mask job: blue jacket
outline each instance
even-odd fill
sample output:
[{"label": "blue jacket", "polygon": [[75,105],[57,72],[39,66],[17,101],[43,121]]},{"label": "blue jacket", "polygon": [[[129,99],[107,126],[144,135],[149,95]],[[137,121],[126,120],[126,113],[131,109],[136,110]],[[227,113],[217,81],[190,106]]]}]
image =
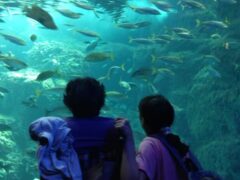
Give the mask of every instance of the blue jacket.
[{"label": "blue jacket", "polygon": [[71,129],[67,125],[66,121],[60,118],[56,117],[42,117],[31,123],[29,130],[30,135],[32,139],[41,142],[38,151],[38,165],[41,179],[50,180],[61,180],[65,179],[78,180],[82,180],[82,175],[80,166],[77,155],[72,145],[73,139],[70,133]]}]

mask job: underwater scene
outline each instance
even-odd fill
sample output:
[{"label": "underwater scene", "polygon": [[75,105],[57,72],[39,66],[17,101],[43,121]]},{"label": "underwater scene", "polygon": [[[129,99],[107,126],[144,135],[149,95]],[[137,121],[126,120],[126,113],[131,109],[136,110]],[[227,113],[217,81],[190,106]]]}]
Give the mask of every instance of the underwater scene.
[{"label": "underwater scene", "polygon": [[29,124],[34,120],[42,116],[56,116],[65,117],[71,115],[62,102],[65,86],[68,81],[77,77],[91,76],[102,82],[106,88],[106,103],[100,115],[104,116],[128,118],[134,132],[136,148],[145,136],[140,124],[137,107],[140,99],[147,95],[159,93],[164,95],[170,100],[174,107],[176,115],[174,126],[174,132],[180,135],[190,146],[205,168],[216,172],[225,180],[238,180],[240,176],[240,49],[240,0],[83,0],[0,0],[0,180],[32,180],[38,177],[36,153],[36,144],[29,138],[28,129]]}]

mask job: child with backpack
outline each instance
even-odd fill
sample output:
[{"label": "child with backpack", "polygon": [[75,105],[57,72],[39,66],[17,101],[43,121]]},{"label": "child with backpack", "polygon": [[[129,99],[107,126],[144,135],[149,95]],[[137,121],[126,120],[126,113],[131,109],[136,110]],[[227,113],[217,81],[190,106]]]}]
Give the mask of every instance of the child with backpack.
[{"label": "child with backpack", "polygon": [[121,179],[126,180],[219,180],[220,178],[216,175],[214,173],[203,170],[200,164],[193,154],[190,151],[189,146],[182,142],[178,136],[173,134],[171,130],[171,127],[174,121],[174,110],[172,105],[166,98],[161,95],[152,95],[143,98],[139,104],[139,112],[141,125],[145,131],[147,136],[141,143],[136,158],[134,155],[135,151],[134,146],[134,142],[131,128],[125,119],[118,119],[115,126],[121,130],[121,132],[125,138],[125,144],[122,159]]},{"label": "child with backpack", "polygon": [[115,127],[115,119],[111,117],[104,117],[100,116],[100,111],[105,102],[105,89],[103,85],[95,79],[90,77],[83,78],[77,78],[69,81],[66,87],[63,102],[72,113],[72,117],[66,117],[62,118],[56,117],[42,117],[31,123],[29,130],[30,135],[32,139],[39,142],[38,157],[38,166],[41,180],[116,180],[120,178],[120,169],[122,150],[122,139],[118,131]]}]

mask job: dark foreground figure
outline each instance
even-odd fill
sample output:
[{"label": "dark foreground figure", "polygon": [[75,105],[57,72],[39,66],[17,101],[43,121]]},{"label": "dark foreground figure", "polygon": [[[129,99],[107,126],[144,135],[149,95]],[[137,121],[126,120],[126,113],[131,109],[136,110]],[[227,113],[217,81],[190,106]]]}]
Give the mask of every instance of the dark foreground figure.
[{"label": "dark foreground figure", "polygon": [[39,141],[40,145],[38,152],[38,159],[40,175],[42,180],[60,180],[64,179],[79,180],[94,180],[101,179],[105,180],[112,179],[116,180],[120,178],[120,164],[123,144],[117,129],[115,127],[115,122],[113,118],[100,117],[99,114],[101,109],[104,105],[105,99],[105,87],[93,78],[78,78],[71,81],[67,84],[64,97],[64,103],[74,115],[63,120],[56,117],[43,117],[35,121],[30,126],[29,131],[33,140]]}]

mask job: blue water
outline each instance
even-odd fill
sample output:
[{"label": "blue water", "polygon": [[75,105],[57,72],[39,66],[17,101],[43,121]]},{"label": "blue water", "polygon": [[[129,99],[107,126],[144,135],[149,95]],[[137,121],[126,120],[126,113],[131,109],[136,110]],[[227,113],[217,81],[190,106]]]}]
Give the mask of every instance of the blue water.
[{"label": "blue water", "polygon": [[[240,103],[240,61],[240,52],[239,13],[240,1],[233,4],[220,1],[197,1],[207,6],[205,10],[182,8],[176,0],[166,1],[174,5],[170,12],[160,11],[162,15],[145,15],[134,12],[129,6],[157,8],[149,1],[130,1],[114,7],[121,9],[122,13],[119,17],[113,18],[114,8],[103,9],[107,1],[99,1],[98,5],[88,0],[94,6],[99,17],[92,11],[87,11],[68,2],[61,2],[57,7],[66,8],[74,12],[80,12],[84,14],[78,19],[71,19],[64,16],[54,9],[55,1],[47,1],[53,4],[41,7],[53,17],[58,30],[51,30],[46,28],[38,22],[25,16],[22,12],[22,7],[9,7],[1,5],[4,9],[0,14],[0,18],[6,22],[0,24],[0,32],[18,37],[26,41],[26,46],[20,46],[0,37],[0,52],[5,55],[11,55],[26,63],[29,67],[16,71],[10,71],[4,67],[4,63],[0,61],[0,86],[8,89],[9,93],[0,92],[0,124],[6,124],[11,127],[11,131],[0,130],[0,179],[18,179],[31,180],[38,177],[37,162],[34,153],[36,146],[30,139],[28,135],[28,127],[29,123],[39,117],[47,115],[56,115],[63,116],[67,113],[62,110],[64,106],[62,102],[62,91],[52,91],[48,90],[55,87],[64,87],[68,80],[78,76],[91,76],[102,79],[112,67],[119,67],[112,71],[110,78],[101,80],[107,91],[116,91],[124,95],[120,97],[107,97],[105,106],[101,115],[128,118],[132,126],[137,147],[145,135],[139,124],[137,106],[140,99],[149,94],[160,93],[167,97],[174,106],[176,114],[174,129],[190,146],[199,158],[206,169],[212,170],[220,174],[224,179],[237,180],[240,176],[239,156],[240,144],[239,136],[240,128],[239,123],[240,113],[239,109]],[[130,38],[138,38],[153,39],[157,36],[166,34],[172,37],[172,40],[165,44],[144,44],[130,43]],[[88,52],[84,51],[89,43],[97,39],[78,34],[75,29],[87,30],[97,32],[101,38],[95,50]],[[84,57],[91,52],[111,53],[115,59],[92,63],[84,61]],[[197,19],[203,22],[209,20],[217,20],[227,24],[228,29],[204,28],[196,26]],[[152,24],[148,27],[137,29],[126,29],[116,26],[122,22],[138,23],[137,22],[147,21]],[[132,73],[142,68],[151,68],[159,72],[142,78],[133,77]],[[47,70],[56,70],[56,75],[40,83],[35,80],[38,74]],[[180,38],[172,29],[176,27],[188,28],[194,38]],[[135,84],[130,90],[121,86],[121,81]],[[30,38],[33,33],[37,38],[34,43]],[[164,57],[174,57],[175,60],[163,60]],[[153,55],[162,60],[152,61]],[[174,73],[167,73],[159,68],[163,68]],[[121,65],[125,65],[125,70],[119,69]]]}]

